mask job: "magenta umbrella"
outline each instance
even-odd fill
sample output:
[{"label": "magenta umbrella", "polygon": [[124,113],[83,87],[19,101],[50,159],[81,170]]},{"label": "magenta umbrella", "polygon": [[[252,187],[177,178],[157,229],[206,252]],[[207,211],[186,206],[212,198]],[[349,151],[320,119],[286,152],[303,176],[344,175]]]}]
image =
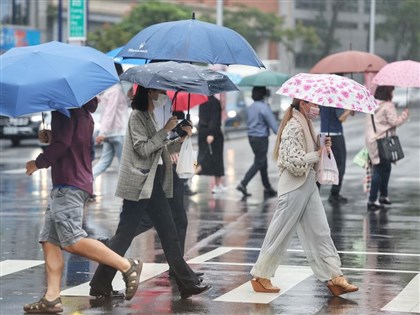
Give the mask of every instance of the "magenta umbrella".
[{"label": "magenta umbrella", "polygon": [[420,62],[409,60],[402,61],[398,61],[390,63],[386,65],[377,73],[372,82],[375,84],[380,85],[404,87],[420,87]]}]

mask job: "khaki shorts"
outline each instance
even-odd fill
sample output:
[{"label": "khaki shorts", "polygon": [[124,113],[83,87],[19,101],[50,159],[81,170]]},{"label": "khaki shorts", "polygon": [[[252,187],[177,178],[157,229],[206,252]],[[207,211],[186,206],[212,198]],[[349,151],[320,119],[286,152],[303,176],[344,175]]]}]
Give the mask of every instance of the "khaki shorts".
[{"label": "khaki shorts", "polygon": [[74,187],[58,187],[60,188],[55,188],[51,191],[49,204],[45,213],[45,221],[40,235],[39,242],[49,242],[61,247],[64,248],[75,243],[81,239],[87,237],[87,233],[82,229],[83,211],[85,202],[89,196],[87,192]]}]

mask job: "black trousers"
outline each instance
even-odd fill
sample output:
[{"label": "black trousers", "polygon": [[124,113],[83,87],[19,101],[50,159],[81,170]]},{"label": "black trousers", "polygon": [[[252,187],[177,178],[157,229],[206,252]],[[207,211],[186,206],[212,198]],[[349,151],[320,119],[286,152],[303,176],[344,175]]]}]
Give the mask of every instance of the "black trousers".
[{"label": "black trousers", "polygon": [[[185,179],[180,179],[176,172],[176,166],[174,163],[173,168],[173,198],[169,198],[168,200],[176,228],[182,253],[186,252],[185,251],[185,245],[186,235],[188,224],[188,219],[184,205],[184,185],[186,181]],[[150,229],[154,226],[152,221],[146,212],[142,212],[138,227],[135,236],[142,234]]]},{"label": "black trousers", "polygon": [[339,181],[338,185],[332,185],[330,192],[331,195],[339,195],[341,189],[343,178],[345,173],[346,165],[346,158],[347,154],[346,149],[345,140],[343,135],[334,135],[332,136],[331,137],[331,149],[335,158],[336,161],[339,174]]},{"label": "black trousers", "polygon": [[[172,215],[168,200],[165,195],[161,183],[163,172],[163,168],[159,165],[157,171],[155,178],[152,195],[150,199],[136,201],[124,200],[119,222],[116,233],[110,240],[108,246],[117,253],[124,256],[134,238],[137,234],[141,219],[145,217],[145,213],[149,217],[159,236],[166,259],[170,267],[173,271],[180,291],[186,290],[192,286],[200,283],[198,278],[185,261],[181,249],[178,235]],[[108,292],[112,289],[112,282],[117,270],[111,267],[100,264],[97,269],[89,285],[96,290]]]},{"label": "black trousers", "polygon": [[253,137],[249,136],[248,138],[254,155],[254,161],[253,163],[246,173],[244,178],[241,182],[243,186],[247,186],[250,180],[255,176],[257,172],[260,172],[262,183],[265,189],[272,189],[271,185],[269,181],[267,169],[268,169],[268,164],[267,157],[269,140],[268,137]]}]

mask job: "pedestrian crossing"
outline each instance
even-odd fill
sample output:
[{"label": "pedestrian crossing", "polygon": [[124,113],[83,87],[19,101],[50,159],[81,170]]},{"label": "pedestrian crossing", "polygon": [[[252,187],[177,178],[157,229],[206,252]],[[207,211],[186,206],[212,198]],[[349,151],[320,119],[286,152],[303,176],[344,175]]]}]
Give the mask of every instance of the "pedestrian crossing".
[{"label": "pedestrian crossing", "polygon": [[[313,273],[309,266],[280,265],[276,271],[275,275],[272,279],[273,284],[281,287],[280,293],[257,293],[253,291],[250,281],[237,283],[237,286],[231,290],[215,298],[214,302],[269,304],[282,295],[291,290],[300,283],[313,275]],[[420,271],[416,270],[392,270],[357,268],[341,268],[344,270],[349,270],[363,272],[382,272],[408,274],[415,274],[414,278],[402,289],[400,293],[388,303],[382,307],[381,311],[420,313]],[[258,251],[260,248],[226,247],[218,247],[218,248],[193,258],[187,262],[192,265],[196,264],[203,265],[252,266],[254,263],[249,263],[218,261],[214,261],[219,257],[236,250],[247,251]],[[2,277],[44,264],[44,262],[39,260],[5,260],[0,263],[0,277]],[[144,263],[140,281],[142,282],[146,281],[168,270],[168,265],[163,263]],[[79,285],[67,288],[61,292],[61,296],[78,297],[89,297],[89,281]],[[403,255],[420,257],[420,254],[384,253],[360,252],[352,252],[346,251],[347,254],[363,254],[367,255],[376,254],[394,255],[399,256]],[[121,276],[115,276],[112,287],[116,290],[124,290],[125,286]],[[303,250],[297,249],[289,249],[288,252],[300,252]]]}]

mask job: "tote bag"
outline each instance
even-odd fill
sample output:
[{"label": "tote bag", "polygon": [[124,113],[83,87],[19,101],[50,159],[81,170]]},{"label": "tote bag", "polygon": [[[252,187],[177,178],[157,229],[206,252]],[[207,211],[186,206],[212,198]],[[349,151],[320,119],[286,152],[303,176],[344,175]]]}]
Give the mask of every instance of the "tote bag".
[{"label": "tote bag", "polygon": [[338,185],[339,181],[339,174],[336,162],[332,150],[328,155],[327,149],[323,148],[320,161],[318,167],[317,176],[317,180],[321,185],[330,184]]},{"label": "tote bag", "polygon": [[[379,156],[380,162],[390,163],[395,162],[405,157],[398,137],[397,135],[389,136],[387,130],[384,138],[377,139],[378,154]],[[376,128],[373,115],[371,117],[374,131],[376,134]]]},{"label": "tote bag", "polygon": [[193,149],[191,138],[187,137],[182,144],[176,169],[179,178],[185,179],[189,179],[195,174],[195,170],[197,165],[197,160],[196,153]]}]

